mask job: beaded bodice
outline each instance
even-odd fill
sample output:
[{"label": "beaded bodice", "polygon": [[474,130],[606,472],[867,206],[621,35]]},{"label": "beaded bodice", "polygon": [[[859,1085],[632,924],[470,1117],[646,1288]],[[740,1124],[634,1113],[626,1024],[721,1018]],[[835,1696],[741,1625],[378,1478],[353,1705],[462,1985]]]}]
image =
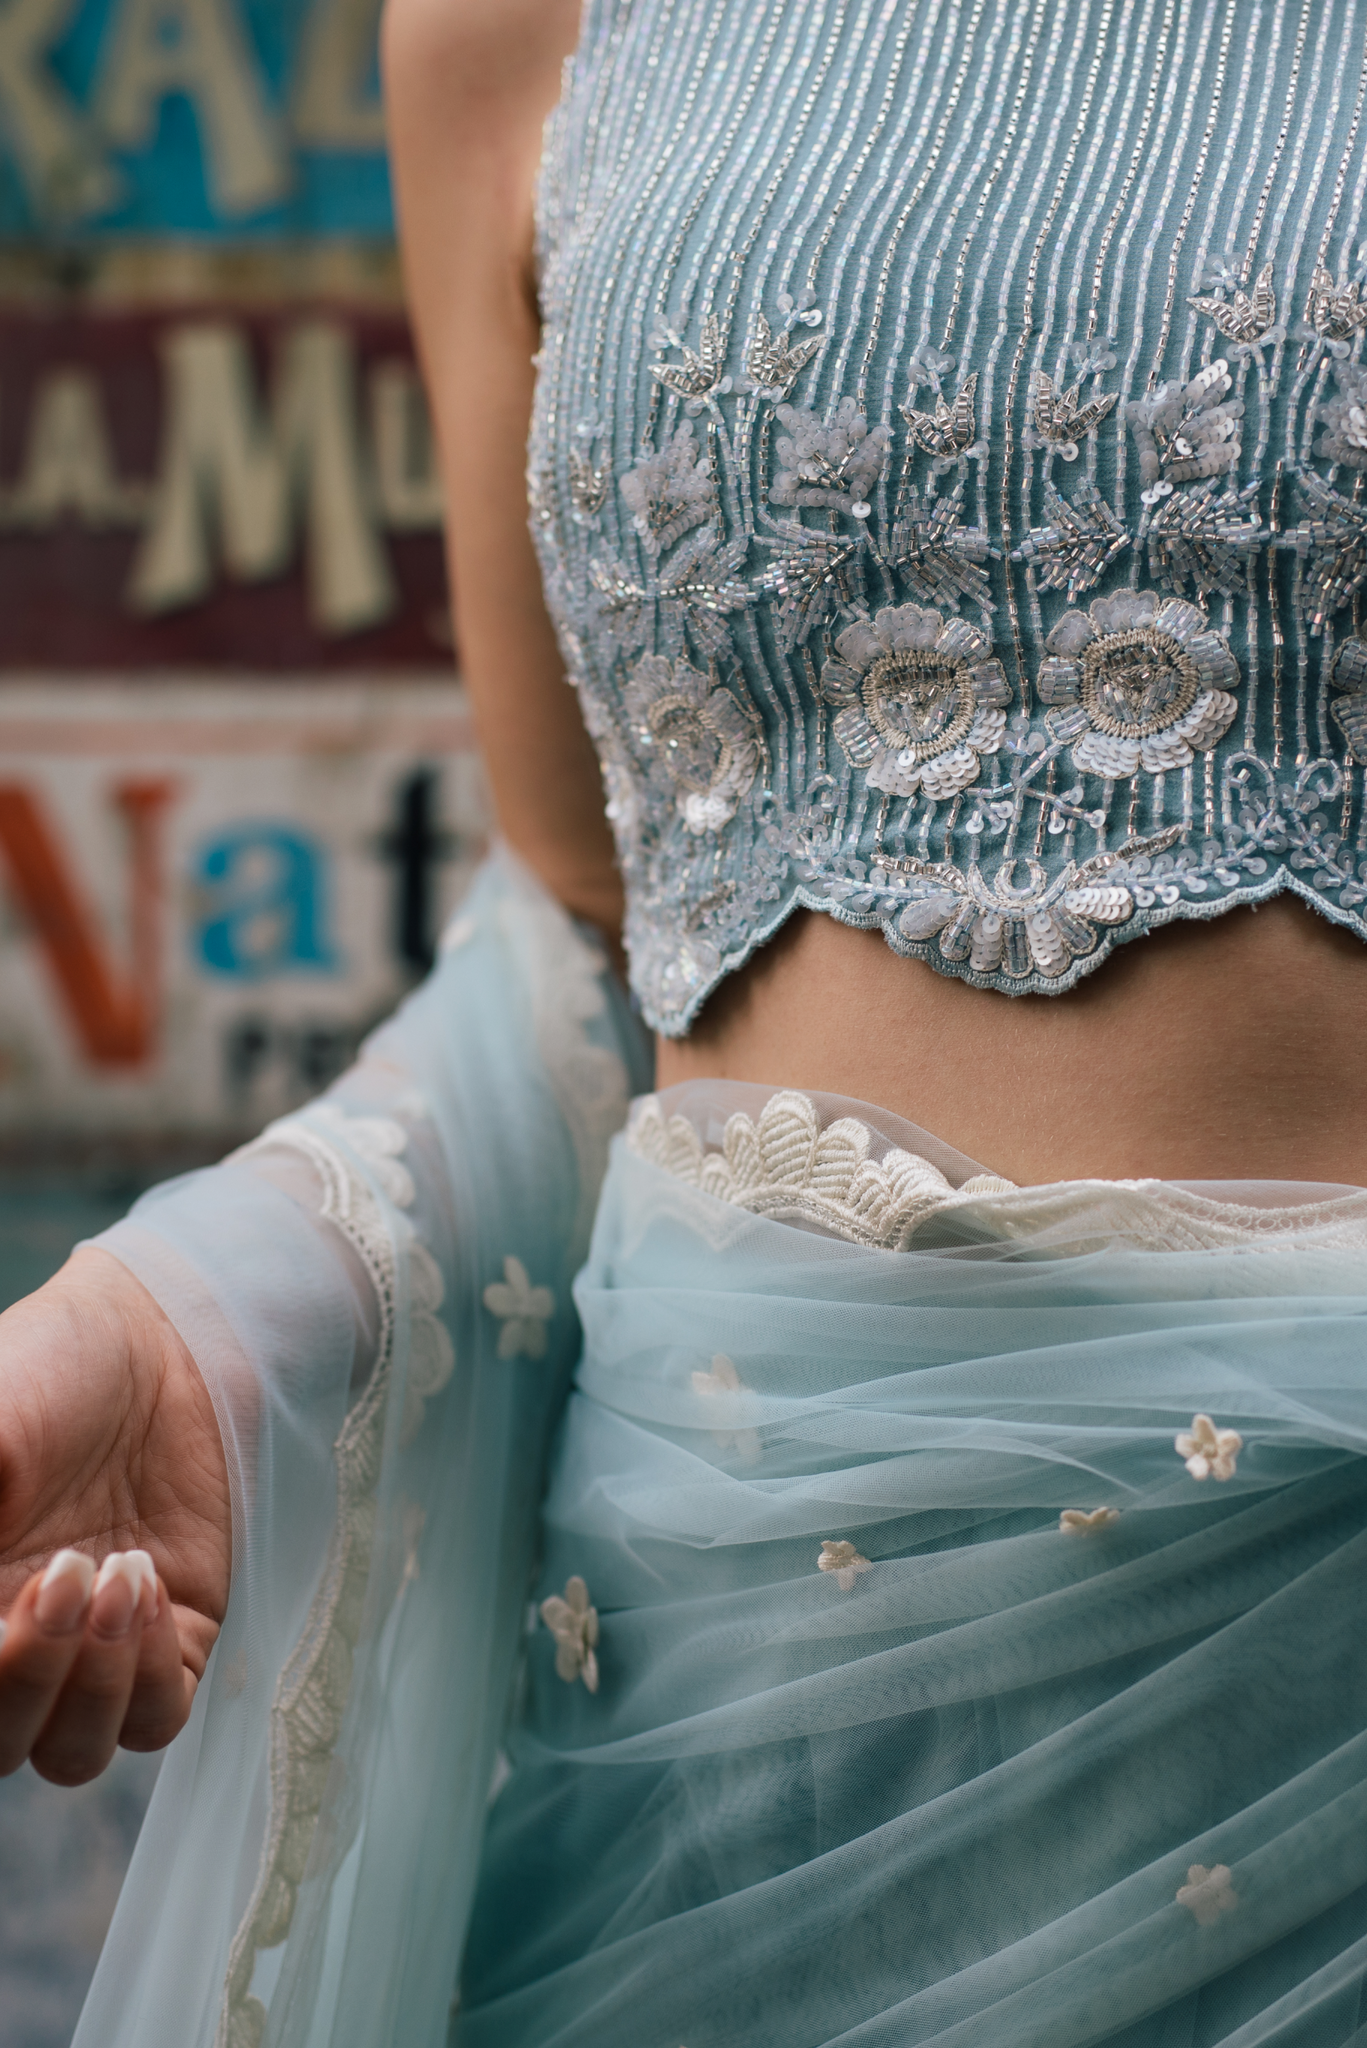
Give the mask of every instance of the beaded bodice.
[{"label": "beaded bodice", "polygon": [[540,203],[544,340],[530,454],[531,507],[551,606],[600,756],[627,887],[632,978],[650,1022],[673,1034],[799,903],[884,932],[892,947],[973,982],[1014,992],[1064,990],[1124,941],[1172,918],[1203,917],[1288,889],[1367,937],[1367,639],[1360,599],[1367,572],[1367,0],[592,0],[550,134]]}]

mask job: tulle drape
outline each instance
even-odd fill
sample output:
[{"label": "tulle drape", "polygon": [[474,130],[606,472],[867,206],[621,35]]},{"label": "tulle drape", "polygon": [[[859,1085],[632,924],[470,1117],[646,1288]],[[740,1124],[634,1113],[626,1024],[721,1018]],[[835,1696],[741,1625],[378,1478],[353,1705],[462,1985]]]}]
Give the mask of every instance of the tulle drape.
[{"label": "tulle drape", "polygon": [[[1362,1197],[1324,1191],[1304,1230],[1225,1249],[1164,1248],[1165,1206],[1181,1247],[1205,1198],[1098,1189],[1069,1201],[1022,1193],[1011,1239],[959,1215],[957,1243],[889,1255],[736,1211],[618,1144],[578,1301],[587,1344],[557,1450],[541,1592],[581,1575],[600,1618],[597,1693],[563,1682],[547,1634],[532,1640],[510,1778],[496,1802],[466,1964],[460,2048],[920,2048],[1069,2048],[1103,2040],[1135,2048],[1344,2044],[1361,2039],[1367,1906],[1367,1252],[1343,1245],[1361,1226]],[[1231,1477],[1195,1479],[1174,1445],[1199,1410],[1244,1439]]]},{"label": "tulle drape", "polygon": [[[434,976],[329,1097],[223,1168],[161,1190],[105,1241],[168,1307],[214,1391],[235,1490],[233,1601],[190,1727],[168,1756],[76,2048],[439,2048],[464,1952],[459,2048],[1081,2048],[1346,2048],[1367,2038],[1367,1237],[1363,1194],[1323,1189],[1170,1190],[1105,1184],[1013,1191],[929,1137],[863,1111],[870,1158],[916,1225],[899,1251],[849,1241],[787,1215],[724,1202],[618,1139],[589,1258],[572,1296],[610,1136],[643,1078],[642,1044],[593,951],[524,875],[504,859],[485,872]],[[1174,1443],[1200,1412],[1243,1440],[1226,1478],[1195,1478]],[[690,1097],[700,1146],[769,1091],[719,1087]],[[820,1104],[827,1139],[852,1105]]]},{"label": "tulle drape", "polygon": [[186,1337],[216,1401],[234,1488],[234,1575],[228,1616],[187,1731],[169,1752],[76,2039],[76,2048],[416,2048],[444,2037],[532,1568],[547,1447],[580,1344],[570,1288],[585,1247],[611,1131],[619,1127],[646,1048],[595,948],[506,854],[491,861],[447,936],[439,968],[328,1097],[229,1164],[158,1191],[101,1242],[145,1281]]}]

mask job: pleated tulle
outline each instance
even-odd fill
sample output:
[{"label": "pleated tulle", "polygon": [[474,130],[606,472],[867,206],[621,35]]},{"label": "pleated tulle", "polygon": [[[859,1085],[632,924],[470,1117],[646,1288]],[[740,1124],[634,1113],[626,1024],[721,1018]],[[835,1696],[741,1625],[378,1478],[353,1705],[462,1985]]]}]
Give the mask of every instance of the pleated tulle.
[{"label": "pleated tulle", "polygon": [[[465,1967],[460,2048],[912,2048],[1065,2048],[1101,2040],[1136,2048],[1335,2047],[1362,2039],[1367,1906],[1367,1255],[1299,1237],[1212,1252],[1088,1240],[1085,1218],[1015,1238],[885,1254],[742,1213],[679,1183],[618,1145],[578,1301],[587,1343],[555,1458],[540,1596],[582,1575],[600,1617],[598,1693],[558,1677],[549,1633],[532,1639],[506,1782],[493,1809]],[[1232,1478],[1193,1479],[1173,1443],[1200,1410],[1244,1438]],[[829,1542],[849,1542],[868,1569],[818,1570]],[[1117,1510],[1106,1525],[1065,1534],[1062,1511]]]}]

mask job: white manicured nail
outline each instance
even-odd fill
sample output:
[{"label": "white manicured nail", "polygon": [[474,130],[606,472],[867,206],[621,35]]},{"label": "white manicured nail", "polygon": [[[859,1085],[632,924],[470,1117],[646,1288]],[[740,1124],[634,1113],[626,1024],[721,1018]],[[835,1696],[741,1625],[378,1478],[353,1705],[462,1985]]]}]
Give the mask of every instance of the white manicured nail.
[{"label": "white manicured nail", "polygon": [[43,1575],[35,1606],[36,1617],[41,1626],[53,1633],[68,1633],[82,1621],[90,1598],[95,1576],[94,1562],[83,1553],[67,1547],[53,1557]]}]

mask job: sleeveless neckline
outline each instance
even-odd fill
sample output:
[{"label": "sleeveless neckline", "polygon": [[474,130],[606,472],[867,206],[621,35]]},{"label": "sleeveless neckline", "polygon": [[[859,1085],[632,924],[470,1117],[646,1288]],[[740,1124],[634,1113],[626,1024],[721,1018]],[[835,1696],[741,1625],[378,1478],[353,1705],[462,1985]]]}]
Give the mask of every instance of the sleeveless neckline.
[{"label": "sleeveless neckline", "polygon": [[946,974],[1009,993],[1065,991],[1126,942],[1172,919],[1204,919],[1287,890],[1367,938],[1367,643],[1358,616],[1367,579],[1367,0],[1330,11],[1231,0],[1178,10],[1066,0],[1031,11],[820,0],[591,0],[546,151],[538,219],[544,335],[529,458],[533,527],[569,671],[601,755],[626,888],[632,985],[653,1028],[681,1036],[709,994],[802,905],[870,929]]}]

